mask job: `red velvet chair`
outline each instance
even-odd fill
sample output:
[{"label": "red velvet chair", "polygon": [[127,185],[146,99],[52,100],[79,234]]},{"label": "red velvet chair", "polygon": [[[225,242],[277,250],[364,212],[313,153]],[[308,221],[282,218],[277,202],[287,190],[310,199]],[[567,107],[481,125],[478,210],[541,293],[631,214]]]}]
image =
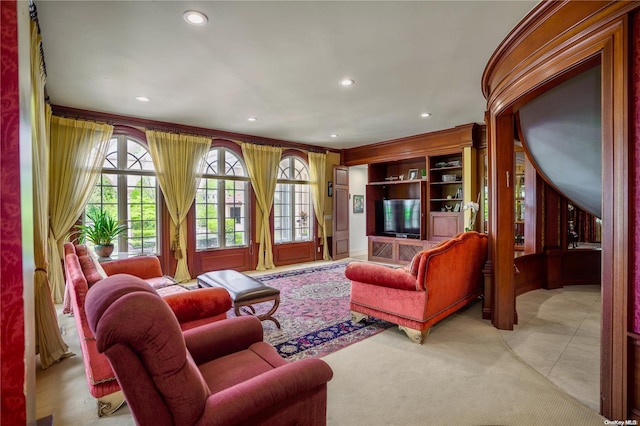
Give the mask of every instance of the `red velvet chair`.
[{"label": "red velvet chair", "polygon": [[136,277],[120,274],[105,278],[94,285],[87,294],[85,309],[89,324],[96,337],[98,350],[105,353],[111,364],[137,424],[157,426],[170,425],[326,425],[327,383],[334,373],[323,360],[309,358],[290,363],[281,358],[272,346],[264,342],[262,325],[257,318],[248,316],[211,323],[182,332],[174,314],[169,307],[148,284]]},{"label": "red velvet chair", "polygon": [[474,231],[470,231],[461,234],[430,249],[417,253],[410,264],[405,268],[391,268],[377,264],[361,262],[351,262],[346,267],[345,276],[352,281],[350,305],[353,321],[358,321],[371,316],[397,324],[415,343],[423,343],[432,325],[477,299],[482,293],[483,274],[482,270],[487,258],[487,236]]}]

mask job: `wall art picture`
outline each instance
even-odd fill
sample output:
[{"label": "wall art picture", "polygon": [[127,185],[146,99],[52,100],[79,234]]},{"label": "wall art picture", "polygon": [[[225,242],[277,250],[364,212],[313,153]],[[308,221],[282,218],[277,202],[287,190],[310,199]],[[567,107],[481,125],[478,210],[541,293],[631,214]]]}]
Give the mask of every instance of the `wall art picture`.
[{"label": "wall art picture", "polygon": [[364,211],[364,196],[362,195],[354,195],[353,198],[353,213],[363,213]]}]

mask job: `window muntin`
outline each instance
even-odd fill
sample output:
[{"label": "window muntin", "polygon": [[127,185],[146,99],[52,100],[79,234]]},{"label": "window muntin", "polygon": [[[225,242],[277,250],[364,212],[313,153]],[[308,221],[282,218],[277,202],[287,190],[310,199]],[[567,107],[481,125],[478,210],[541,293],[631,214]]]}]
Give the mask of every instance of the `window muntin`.
[{"label": "window muntin", "polygon": [[200,250],[246,246],[248,242],[248,214],[249,178],[243,163],[236,153],[226,147],[214,147],[207,153],[205,170],[196,194],[195,205],[195,225],[196,249]]},{"label": "window muntin", "polygon": [[102,173],[85,209],[85,215],[97,209],[103,209],[113,217],[127,225],[127,232],[114,241],[114,252],[122,256],[123,252],[129,255],[150,254],[158,254],[160,250],[158,234],[159,227],[158,188],[154,167],[149,153],[145,145],[124,135],[117,135],[110,140],[106,158],[103,164]]},{"label": "window muntin", "polygon": [[274,240],[275,244],[293,242],[310,241],[312,237],[311,225],[312,209],[308,168],[305,162],[294,156],[288,156],[281,159],[274,197]]}]

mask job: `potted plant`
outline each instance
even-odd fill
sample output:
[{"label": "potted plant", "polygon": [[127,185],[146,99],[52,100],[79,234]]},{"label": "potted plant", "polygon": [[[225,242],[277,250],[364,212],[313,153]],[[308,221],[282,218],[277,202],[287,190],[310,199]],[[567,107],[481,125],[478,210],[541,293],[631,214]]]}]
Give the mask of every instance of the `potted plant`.
[{"label": "potted plant", "polygon": [[114,247],[112,241],[126,231],[127,227],[113,218],[103,210],[96,210],[91,213],[87,213],[88,223],[84,225],[79,225],[80,237],[80,241],[84,242],[85,239],[93,243],[96,254],[102,258],[109,258],[113,251]]}]

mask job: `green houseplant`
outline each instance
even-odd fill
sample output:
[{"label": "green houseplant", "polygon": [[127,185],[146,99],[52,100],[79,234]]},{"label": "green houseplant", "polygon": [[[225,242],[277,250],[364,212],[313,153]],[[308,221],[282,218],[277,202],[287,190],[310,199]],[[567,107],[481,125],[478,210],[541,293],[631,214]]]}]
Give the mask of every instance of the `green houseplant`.
[{"label": "green houseplant", "polygon": [[88,240],[95,245],[95,252],[102,258],[108,258],[113,251],[114,247],[112,241],[127,230],[126,225],[119,223],[103,210],[96,210],[90,213],[87,213],[88,223],[84,225],[79,225],[80,237],[80,241]]}]

